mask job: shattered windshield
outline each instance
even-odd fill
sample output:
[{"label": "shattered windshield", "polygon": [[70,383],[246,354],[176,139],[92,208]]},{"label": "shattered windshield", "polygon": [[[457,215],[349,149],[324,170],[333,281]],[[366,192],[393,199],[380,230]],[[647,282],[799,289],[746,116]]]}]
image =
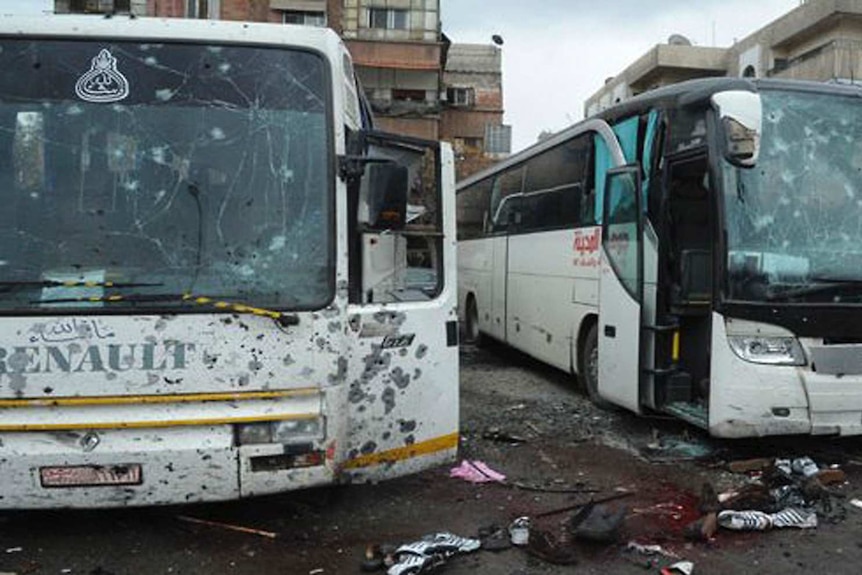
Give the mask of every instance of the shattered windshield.
[{"label": "shattered windshield", "polygon": [[862,121],[859,98],[822,93],[763,91],[763,128],[759,160],[754,168],[747,170],[725,164],[723,169],[728,249],[728,289],[731,299],[757,301],[862,303]]},{"label": "shattered windshield", "polygon": [[93,42],[1,40],[0,49],[0,197],[0,310],[111,307],[163,307],[182,303],[184,294],[218,297],[223,300],[276,309],[314,308],[329,302],[334,289],[332,187],[328,140],[327,67],[321,56],[297,50],[227,46]]}]

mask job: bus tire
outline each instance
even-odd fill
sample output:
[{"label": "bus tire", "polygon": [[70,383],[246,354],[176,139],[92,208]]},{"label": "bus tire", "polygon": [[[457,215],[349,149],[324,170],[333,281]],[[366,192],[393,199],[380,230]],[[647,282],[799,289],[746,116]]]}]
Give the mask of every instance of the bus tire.
[{"label": "bus tire", "polygon": [[584,339],[580,355],[580,368],[579,373],[580,377],[581,387],[585,390],[588,397],[593,404],[602,409],[610,409],[614,406],[600,396],[598,390],[598,327],[596,322],[589,329]]},{"label": "bus tire", "polygon": [[471,295],[467,298],[465,318],[465,342],[475,345],[481,345],[482,341],[482,337],[479,326],[478,308],[474,297]]}]

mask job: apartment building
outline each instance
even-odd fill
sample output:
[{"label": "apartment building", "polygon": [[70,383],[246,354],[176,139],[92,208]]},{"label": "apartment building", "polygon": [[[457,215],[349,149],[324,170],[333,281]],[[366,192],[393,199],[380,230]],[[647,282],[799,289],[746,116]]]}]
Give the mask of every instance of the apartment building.
[{"label": "apartment building", "polygon": [[726,48],[718,48],[694,46],[680,35],[671,36],[665,44],[657,45],[615,76],[611,78],[584,103],[584,110],[588,116],[647,90],[683,80],[713,76],[766,77],[803,79],[818,81],[857,82],[862,76],[862,0],[807,0],[786,14]]}]

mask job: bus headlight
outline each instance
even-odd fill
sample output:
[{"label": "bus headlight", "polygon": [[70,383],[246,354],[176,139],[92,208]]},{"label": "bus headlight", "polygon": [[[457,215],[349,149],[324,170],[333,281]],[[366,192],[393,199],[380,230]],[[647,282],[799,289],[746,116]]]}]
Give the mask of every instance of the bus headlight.
[{"label": "bus headlight", "polygon": [[235,437],[238,445],[247,445],[277,443],[285,444],[300,441],[312,441],[322,439],[324,432],[324,423],[322,418],[311,418],[307,419],[285,420],[280,421],[244,424],[235,425]]},{"label": "bus headlight", "polygon": [[289,443],[301,439],[309,440],[322,438],[322,421],[316,417],[315,419],[293,420],[274,422],[272,426],[273,443]]},{"label": "bus headlight", "polygon": [[746,361],[761,364],[797,366],[805,365],[806,361],[804,351],[796,338],[792,337],[733,336],[728,336],[730,347],[737,356]]}]

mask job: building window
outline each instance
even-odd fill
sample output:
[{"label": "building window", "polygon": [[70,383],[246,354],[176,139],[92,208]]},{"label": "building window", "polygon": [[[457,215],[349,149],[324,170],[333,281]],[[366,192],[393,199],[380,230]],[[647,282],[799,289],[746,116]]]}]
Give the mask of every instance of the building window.
[{"label": "building window", "polygon": [[473,105],[475,101],[474,92],[472,88],[463,88],[451,87],[447,89],[447,100],[451,106],[469,106]]},{"label": "building window", "polygon": [[100,13],[123,12],[130,12],[130,0],[71,0],[69,3],[69,13]]},{"label": "building window", "polygon": [[286,10],[283,13],[283,23],[288,24],[293,24],[310,26],[325,27],[326,25],[326,16],[324,12]]},{"label": "building window", "polygon": [[408,21],[408,10],[382,8],[369,8],[369,28],[406,30]]},{"label": "building window", "polygon": [[186,17],[196,19],[205,19],[209,17],[209,0],[186,0]]},{"label": "building window", "polygon": [[426,99],[426,90],[406,89],[392,89],[392,100],[424,102]]}]

